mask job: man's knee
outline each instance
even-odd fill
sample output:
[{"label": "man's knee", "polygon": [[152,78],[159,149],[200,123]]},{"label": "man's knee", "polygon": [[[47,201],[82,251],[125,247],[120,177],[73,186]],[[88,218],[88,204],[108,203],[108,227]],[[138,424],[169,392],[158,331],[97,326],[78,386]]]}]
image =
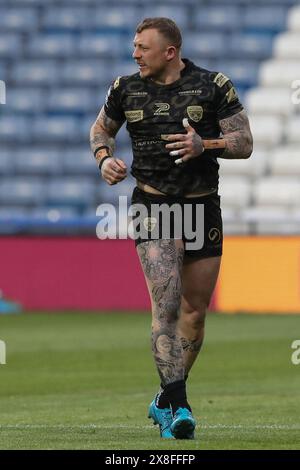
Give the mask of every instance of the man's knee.
[{"label": "man's knee", "polygon": [[187,312],[189,313],[183,311],[181,314],[182,320],[188,326],[193,329],[198,331],[199,330],[205,327],[205,312],[203,311],[194,310],[190,312]]},{"label": "man's knee", "polygon": [[194,303],[187,302],[187,300],[183,298],[181,308],[181,317],[183,322],[191,328],[198,330],[204,327],[205,323],[206,312],[207,310],[208,304],[206,301],[198,299]]}]

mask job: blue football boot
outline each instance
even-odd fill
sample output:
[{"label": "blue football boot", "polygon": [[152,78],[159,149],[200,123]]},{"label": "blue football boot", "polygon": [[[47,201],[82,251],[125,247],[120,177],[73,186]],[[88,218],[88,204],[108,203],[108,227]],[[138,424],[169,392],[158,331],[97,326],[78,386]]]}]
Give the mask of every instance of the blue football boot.
[{"label": "blue football boot", "polygon": [[154,425],[159,424],[160,432],[160,437],[167,439],[175,439],[171,432],[170,427],[173,421],[172,413],[170,408],[166,408],[162,409],[156,406],[156,397],[151,403],[149,407],[148,418],[153,419]]},{"label": "blue football boot", "polygon": [[174,415],[172,423],[170,428],[171,432],[176,439],[194,439],[194,432],[196,425],[195,419],[193,417],[192,413],[186,408],[178,408]]}]

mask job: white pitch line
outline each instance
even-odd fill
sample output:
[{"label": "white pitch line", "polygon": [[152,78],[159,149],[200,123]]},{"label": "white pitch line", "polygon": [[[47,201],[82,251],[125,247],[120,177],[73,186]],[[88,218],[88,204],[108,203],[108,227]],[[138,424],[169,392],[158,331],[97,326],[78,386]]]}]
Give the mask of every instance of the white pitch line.
[{"label": "white pitch line", "polygon": [[[0,425],[0,430],[37,429],[69,430],[74,429],[82,430],[105,429],[149,429],[153,428],[153,425],[135,425],[117,424],[113,425],[99,424],[69,424],[71,425],[59,424],[50,425],[44,424],[5,424]],[[279,424],[260,425],[226,424],[203,424],[199,423],[198,430],[205,429],[211,430],[209,429],[248,430],[260,430],[264,429],[269,430],[285,430],[289,431],[300,430],[300,424],[289,425]]]}]

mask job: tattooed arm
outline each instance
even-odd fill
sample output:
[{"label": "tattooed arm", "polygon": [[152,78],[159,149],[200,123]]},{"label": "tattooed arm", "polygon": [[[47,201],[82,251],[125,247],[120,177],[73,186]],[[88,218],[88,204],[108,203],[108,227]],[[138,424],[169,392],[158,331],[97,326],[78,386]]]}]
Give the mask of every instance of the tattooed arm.
[{"label": "tattooed arm", "polygon": [[229,159],[244,159],[249,158],[252,152],[252,135],[250,130],[249,121],[244,110],[227,118],[220,120],[219,123],[223,136],[222,138],[205,140],[201,138],[196,132],[188,123],[186,119],[183,120],[183,124],[187,131],[187,134],[173,134],[164,136],[164,140],[176,142],[165,145],[167,149],[171,150],[169,155],[182,157],[174,161],[176,165],[194,158],[200,156],[204,150],[215,149],[226,150],[218,157]]},{"label": "tattooed arm", "polygon": [[252,152],[253,146],[253,141],[248,119],[244,110],[238,113],[233,115],[228,118],[223,119],[219,121],[219,124],[223,134],[223,138],[225,142],[225,152],[219,157],[229,159],[244,159],[249,158]]},{"label": "tattooed arm", "polygon": [[[103,146],[107,146],[109,149],[109,154],[113,155],[114,150],[115,146],[115,137],[118,131],[123,123],[110,119],[106,114],[103,106],[96,120],[92,126],[90,132],[90,144],[92,152],[94,153],[97,147]],[[96,159],[99,164],[102,156],[108,152],[104,149],[97,152]]]},{"label": "tattooed arm", "polygon": [[[104,148],[98,151],[95,156],[98,166],[102,159],[108,154],[112,156],[115,148],[115,137],[123,122],[116,121],[108,117],[105,112],[103,106],[95,122],[92,126],[90,132],[90,144],[92,152],[95,153],[96,148],[104,146],[108,147],[108,150]],[[102,176],[109,185],[115,184],[123,180],[126,176],[126,166],[124,162],[117,158],[109,158],[104,161],[101,170]]]}]

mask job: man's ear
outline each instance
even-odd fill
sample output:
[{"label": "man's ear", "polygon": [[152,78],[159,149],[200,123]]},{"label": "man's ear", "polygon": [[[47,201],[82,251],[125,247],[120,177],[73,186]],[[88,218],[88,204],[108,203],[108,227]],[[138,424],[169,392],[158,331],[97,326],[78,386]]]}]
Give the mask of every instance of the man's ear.
[{"label": "man's ear", "polygon": [[172,46],[168,46],[170,47],[167,47],[166,54],[166,59],[169,61],[173,59],[175,57],[176,53],[176,47]]}]

